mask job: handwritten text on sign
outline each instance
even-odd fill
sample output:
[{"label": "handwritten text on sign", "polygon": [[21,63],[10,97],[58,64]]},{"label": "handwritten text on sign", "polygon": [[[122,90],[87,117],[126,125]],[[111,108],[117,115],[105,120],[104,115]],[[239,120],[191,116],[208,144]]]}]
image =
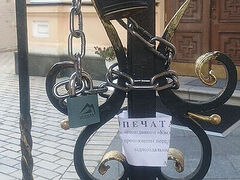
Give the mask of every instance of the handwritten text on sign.
[{"label": "handwritten text on sign", "polygon": [[168,150],[170,143],[170,126],[172,117],[164,114],[158,113],[156,114],[156,118],[134,118],[128,119],[128,115],[127,111],[122,112],[118,117],[119,121],[119,129],[120,137],[122,140],[122,149],[123,153],[126,157],[129,164],[136,166],[141,166],[162,167],[167,165]]}]

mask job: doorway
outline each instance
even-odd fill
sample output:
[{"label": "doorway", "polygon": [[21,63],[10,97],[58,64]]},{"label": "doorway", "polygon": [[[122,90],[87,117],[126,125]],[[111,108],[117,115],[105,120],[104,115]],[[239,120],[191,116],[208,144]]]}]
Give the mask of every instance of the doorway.
[{"label": "doorway", "polygon": [[[240,0],[192,0],[179,26],[174,38],[172,42],[173,42],[177,49],[177,53],[174,60],[173,59],[172,68],[176,70],[180,75],[185,75],[195,76],[194,68],[195,62],[198,57],[203,54],[210,51],[215,51],[217,50],[226,53],[234,62],[239,68],[240,62]],[[185,0],[165,0],[166,8],[165,24],[170,20],[179,7],[183,4]]]}]

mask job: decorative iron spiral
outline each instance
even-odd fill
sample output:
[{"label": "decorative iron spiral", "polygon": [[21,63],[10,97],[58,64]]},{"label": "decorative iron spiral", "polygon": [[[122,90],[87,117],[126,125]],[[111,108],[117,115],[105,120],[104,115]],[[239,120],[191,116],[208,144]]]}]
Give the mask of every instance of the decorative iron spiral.
[{"label": "decorative iron spiral", "polygon": [[[222,63],[225,67],[228,77],[228,81],[226,86],[220,94],[215,97],[215,98],[205,102],[192,102],[182,99],[176,95],[173,91],[168,89],[158,92],[162,102],[170,111],[172,116],[177,117],[181,122],[195,133],[201,144],[201,158],[197,168],[189,175],[181,179],[202,179],[208,171],[211,162],[212,152],[211,145],[208,137],[202,128],[194,121],[190,120],[187,116],[187,112],[200,112],[214,109],[223,104],[231,97],[236,86],[237,78],[237,74],[236,69],[231,59],[219,52],[215,59]],[[100,122],[86,127],[79,136],[74,149],[74,162],[77,173],[81,179],[88,180],[92,180],[97,179],[88,172],[84,162],[83,151],[86,143],[90,136],[118,113],[122,105],[126,95],[126,93],[117,89],[115,89],[113,93],[106,102],[99,107],[100,111]],[[51,68],[46,81],[47,94],[52,104],[62,113],[67,114],[67,109],[64,100],[65,99],[59,100],[53,96],[52,88],[56,82],[57,74],[62,70],[66,68],[72,68],[74,64],[63,62],[57,64]],[[127,72],[127,59],[120,39],[115,29],[110,21],[105,21],[100,18],[107,33],[114,49],[118,60],[119,70],[123,72]],[[162,63],[161,59],[156,59],[157,63],[156,68],[158,73],[166,71],[166,67]],[[166,37],[171,38],[177,26],[174,24],[173,28],[167,29],[171,35],[165,34]],[[163,179],[179,179],[169,177],[163,173],[159,172],[158,178]],[[126,168],[123,176],[119,179],[128,179],[128,172]],[[179,23],[183,13],[179,10],[180,15],[177,21],[172,21]],[[120,86],[125,82],[121,78],[117,80]],[[187,0],[183,9],[185,10],[191,0]],[[163,83],[167,80],[164,78],[159,79],[159,84]],[[95,4],[95,0],[92,0],[94,6],[99,15],[98,9]]]}]

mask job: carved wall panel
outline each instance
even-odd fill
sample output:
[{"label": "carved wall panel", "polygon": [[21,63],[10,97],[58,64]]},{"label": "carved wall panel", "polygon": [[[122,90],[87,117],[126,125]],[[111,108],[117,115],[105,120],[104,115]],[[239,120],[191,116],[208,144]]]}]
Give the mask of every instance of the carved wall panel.
[{"label": "carved wall panel", "polygon": [[234,62],[235,64],[240,65],[240,0],[213,0],[216,7],[214,12],[213,10],[212,15],[217,18],[214,18],[211,25],[212,27],[212,35],[211,44],[212,50],[219,50],[225,53],[230,56],[230,57]]},{"label": "carved wall panel", "polygon": [[[192,0],[187,11],[186,11],[184,16],[182,20],[182,22],[200,22],[202,20],[203,8],[203,4],[202,0]],[[178,3],[177,8],[178,8],[186,1],[184,0],[179,0]]]},{"label": "carved wall panel", "polygon": [[196,33],[180,32],[175,35],[175,43],[177,50],[175,61],[186,62],[194,62],[201,53],[202,46],[201,35],[202,37],[201,33]]},{"label": "carved wall panel", "polygon": [[[177,53],[173,61],[178,62],[187,62],[191,63],[195,61],[201,54],[207,52],[209,49],[209,41],[210,29],[205,27],[210,25],[210,11],[206,11],[209,13],[205,13],[206,10],[209,10],[211,4],[205,0],[192,0],[182,20],[174,37],[173,42],[177,49]],[[171,20],[170,19],[173,15],[186,0],[166,0],[167,20]]]},{"label": "carved wall panel", "polygon": [[240,0],[221,0],[219,1],[220,5],[220,11],[218,12],[220,16],[220,22],[240,22]]},{"label": "carved wall panel", "polygon": [[[232,58],[235,64],[240,66],[240,0],[192,0],[192,1],[180,24],[173,40],[174,45],[177,47],[177,53],[173,61],[175,63],[174,67],[181,70],[181,62],[187,62],[192,63],[201,55],[206,52],[219,50],[225,53]],[[166,10],[167,20],[168,22],[173,15],[182,4],[185,0],[165,0],[166,6]]]},{"label": "carved wall panel", "polygon": [[240,64],[240,33],[220,33],[220,50],[227,54],[230,58],[234,60],[235,63]]}]

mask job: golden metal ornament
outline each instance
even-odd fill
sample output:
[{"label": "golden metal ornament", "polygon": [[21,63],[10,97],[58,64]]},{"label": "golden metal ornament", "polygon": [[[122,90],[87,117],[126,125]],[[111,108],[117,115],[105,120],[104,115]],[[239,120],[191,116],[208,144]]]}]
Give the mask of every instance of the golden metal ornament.
[{"label": "golden metal ornament", "polygon": [[168,155],[168,160],[172,160],[175,161],[175,170],[180,173],[184,171],[184,156],[182,152],[177,149],[173,148],[169,148]]},{"label": "golden metal ornament", "polygon": [[196,114],[189,112],[188,115],[190,119],[198,119],[204,121],[209,122],[214,125],[217,125],[221,123],[221,116],[217,114],[214,114],[210,116],[205,116],[197,114]]},{"label": "golden metal ornament", "polygon": [[62,122],[61,120],[60,126],[61,124],[61,128],[65,130],[69,130],[70,128],[69,121],[67,120],[63,120]]},{"label": "golden metal ornament", "polygon": [[219,53],[220,52],[217,51],[213,52],[209,52],[205,54],[204,54],[197,59],[195,65],[195,72],[196,74],[199,78],[205,85],[212,86],[217,83],[217,78],[214,74],[213,70],[209,70],[208,74],[207,76],[203,74],[203,69],[204,65],[212,60],[214,60],[218,57]]},{"label": "golden metal ornament", "polygon": [[189,5],[191,1],[192,0],[186,0],[183,4],[175,14],[166,27],[163,34],[162,38],[163,38],[168,41],[171,41],[180,22],[180,20],[181,20]]},{"label": "golden metal ornament", "polygon": [[107,153],[103,156],[103,157],[100,163],[100,165],[98,169],[99,173],[102,175],[104,175],[110,167],[109,165],[105,165],[105,163],[111,160],[115,160],[123,164],[124,163],[126,163],[126,157],[121,153],[117,151],[111,151]]},{"label": "golden metal ornament", "polygon": [[[110,167],[110,166],[104,164],[107,162],[111,160],[115,160],[123,164],[127,163],[126,158],[123,154],[117,151],[111,151],[107,153],[106,153],[103,157],[100,163],[98,170],[101,175],[104,175]],[[170,148],[168,152],[168,159],[171,160],[175,161],[175,167],[176,171],[180,173],[184,171],[184,156],[182,152],[177,149],[173,148]]]}]

